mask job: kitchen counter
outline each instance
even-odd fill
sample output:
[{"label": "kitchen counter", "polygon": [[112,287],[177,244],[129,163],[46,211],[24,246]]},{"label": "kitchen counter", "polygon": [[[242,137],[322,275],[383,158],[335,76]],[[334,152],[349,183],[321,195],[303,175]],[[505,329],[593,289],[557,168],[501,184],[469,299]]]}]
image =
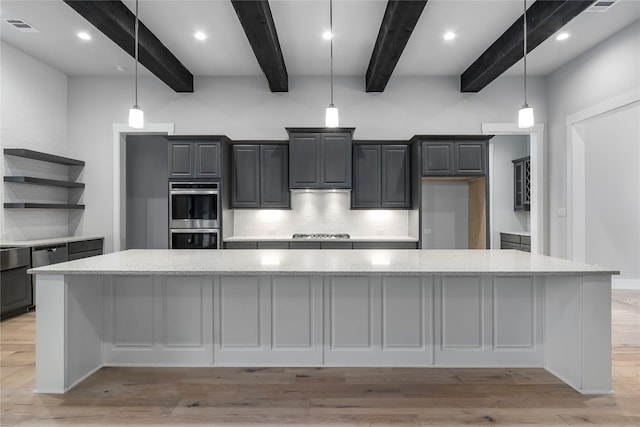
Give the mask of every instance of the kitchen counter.
[{"label": "kitchen counter", "polygon": [[532,275],[573,275],[577,274],[612,275],[620,272],[600,267],[541,255],[534,255],[512,250],[311,250],[299,251],[277,250],[129,250],[70,262],[29,269],[30,274],[64,274],[85,275],[102,274],[125,275],[259,275],[263,274],[294,275],[302,274],[381,275],[389,274],[400,275],[476,275],[481,274],[521,276]]},{"label": "kitchen counter", "polygon": [[263,241],[285,241],[289,242],[294,241],[296,242],[301,241],[315,241],[326,242],[335,241],[358,242],[417,242],[419,239],[406,236],[352,236],[347,239],[338,239],[334,238],[330,239],[313,239],[309,238],[299,239],[293,239],[291,235],[266,235],[262,236],[233,236],[222,239],[226,242],[240,242]]},{"label": "kitchen counter", "polygon": [[294,366],[461,367],[538,367],[546,369],[583,394],[611,393],[611,275],[618,272],[609,269],[512,250],[284,250],[237,250],[131,250],[32,269],[36,279],[36,393],[64,393],[103,366],[197,366],[290,367]]},{"label": "kitchen counter", "polygon": [[9,247],[7,246],[16,247],[29,247],[51,245],[61,244],[80,241],[99,239],[103,239],[105,236],[76,236],[74,237],[62,237],[42,239],[25,240],[15,241],[0,241],[0,246]]}]

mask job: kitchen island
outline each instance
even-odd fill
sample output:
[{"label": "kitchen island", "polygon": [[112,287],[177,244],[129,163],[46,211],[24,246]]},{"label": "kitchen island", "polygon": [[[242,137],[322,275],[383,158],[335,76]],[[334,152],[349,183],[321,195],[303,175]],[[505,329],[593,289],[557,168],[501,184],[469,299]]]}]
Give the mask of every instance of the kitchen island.
[{"label": "kitchen island", "polygon": [[103,366],[392,366],[415,367],[543,367],[582,393],[611,393],[611,275],[618,272],[584,264],[511,250],[209,250],[130,250],[29,270],[36,275],[38,312],[36,318],[36,392],[63,393]]}]

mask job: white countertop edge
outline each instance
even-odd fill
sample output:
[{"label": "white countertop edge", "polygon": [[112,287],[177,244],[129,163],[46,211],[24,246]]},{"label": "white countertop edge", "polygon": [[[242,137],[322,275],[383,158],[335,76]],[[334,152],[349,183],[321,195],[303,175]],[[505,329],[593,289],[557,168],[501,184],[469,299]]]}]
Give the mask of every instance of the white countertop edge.
[{"label": "white countertop edge", "polygon": [[27,247],[49,245],[61,244],[65,243],[89,240],[104,239],[104,236],[77,236],[73,237],[64,237],[41,239],[26,240],[16,241],[0,241],[0,246]]},{"label": "white countertop edge", "polygon": [[352,236],[348,239],[293,239],[292,236],[233,236],[222,239],[225,242],[236,242],[269,241],[275,241],[298,242],[302,241],[337,242],[418,242],[419,238],[414,238],[407,236]]}]

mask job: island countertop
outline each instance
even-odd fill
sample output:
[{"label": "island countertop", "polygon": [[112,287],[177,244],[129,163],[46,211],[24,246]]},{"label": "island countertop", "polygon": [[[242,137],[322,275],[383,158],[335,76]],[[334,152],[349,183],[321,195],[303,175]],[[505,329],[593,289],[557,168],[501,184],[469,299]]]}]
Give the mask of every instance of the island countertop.
[{"label": "island countertop", "polygon": [[342,275],[385,275],[389,274],[409,276],[422,275],[494,275],[517,276],[542,275],[605,275],[620,274],[614,270],[567,260],[513,250],[187,250],[137,249],[129,250],[31,269],[27,272],[34,274],[104,275],[277,275],[323,274]]}]

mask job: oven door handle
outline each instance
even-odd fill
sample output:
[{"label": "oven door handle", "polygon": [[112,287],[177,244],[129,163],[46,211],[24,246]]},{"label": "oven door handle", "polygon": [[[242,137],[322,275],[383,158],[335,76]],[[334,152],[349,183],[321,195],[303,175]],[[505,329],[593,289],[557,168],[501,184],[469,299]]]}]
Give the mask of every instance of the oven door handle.
[{"label": "oven door handle", "polygon": [[204,190],[206,191],[198,190],[171,190],[170,193],[172,195],[215,195],[219,194],[219,190]]}]

